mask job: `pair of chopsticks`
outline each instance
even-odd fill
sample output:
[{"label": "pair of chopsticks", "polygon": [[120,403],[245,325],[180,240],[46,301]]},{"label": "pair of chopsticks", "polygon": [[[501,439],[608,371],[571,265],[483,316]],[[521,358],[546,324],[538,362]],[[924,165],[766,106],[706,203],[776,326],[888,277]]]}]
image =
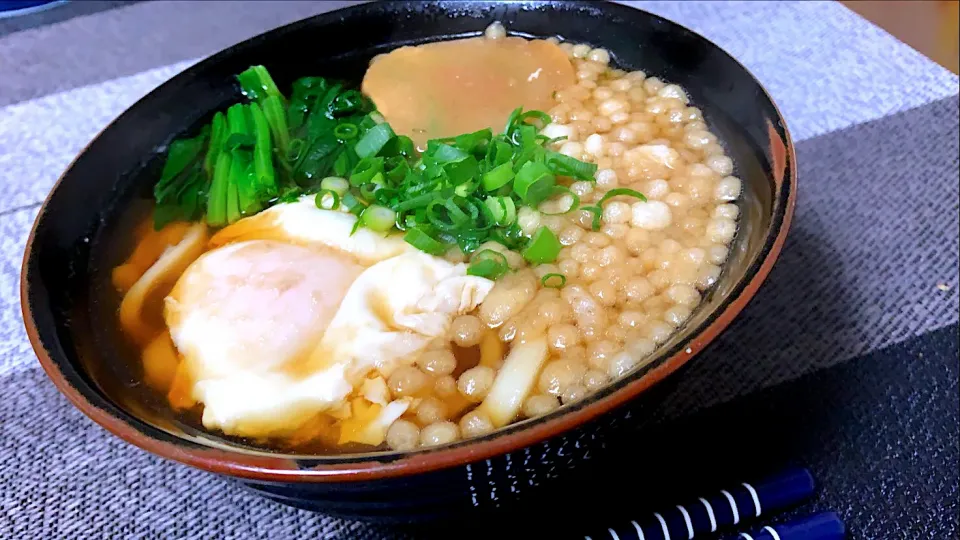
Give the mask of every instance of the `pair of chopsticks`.
[{"label": "pair of chopsticks", "polygon": [[[745,482],[731,489],[722,490],[710,497],[703,497],[661,512],[655,512],[643,519],[634,520],[611,527],[592,536],[585,536],[586,540],[690,540],[699,535],[711,535],[719,530],[735,527],[744,521],[766,516],[794,505],[812,496],[814,489],[814,479],[807,469],[793,468],[754,484]],[[768,525],[757,531],[730,536],[730,540],[841,540],[846,537],[844,524],[836,513],[826,512],[773,525]]]}]

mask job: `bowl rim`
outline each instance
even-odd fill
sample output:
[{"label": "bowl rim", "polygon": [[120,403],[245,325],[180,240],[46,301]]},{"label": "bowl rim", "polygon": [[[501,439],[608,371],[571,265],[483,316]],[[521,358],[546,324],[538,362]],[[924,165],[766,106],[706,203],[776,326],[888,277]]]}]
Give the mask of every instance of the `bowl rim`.
[{"label": "bowl rim", "polygon": [[[774,195],[773,218],[757,256],[727,297],[689,337],[674,346],[674,352],[649,369],[638,370],[574,406],[562,408],[531,423],[502,428],[489,435],[427,450],[335,456],[297,456],[263,453],[247,453],[198,444],[184,445],[190,440],[167,433],[169,440],[152,436],[90,399],[88,395],[68,382],[59,364],[42,343],[31,305],[31,281],[28,270],[39,224],[45,219],[47,205],[80,156],[126,112],[166,86],[172,80],[194,71],[200,71],[223,55],[268,36],[340,17],[344,12],[369,10],[371,5],[364,3],[315,15],[269,30],[219,51],[179,73],[144,96],[107,125],[77,154],[58,179],[41,205],[26,242],[20,277],[21,310],[28,338],[44,371],[61,393],[78,409],[108,431],[129,443],[157,455],[206,471],[249,480],[311,483],[320,482],[362,481],[415,475],[465,465],[523,449],[570,431],[622,406],[679,369],[722,333],[752,299],[778,259],[791,224],[796,204],[797,175],[796,154],[792,137],[782,113],[766,88],[742,63],[707,38],[679,24],[644,10],[612,3],[603,3],[601,8],[627,15],[637,11],[662,23],[685,31],[728,57],[754,81],[772,106],[783,133],[782,137],[769,125],[770,140],[775,142],[772,156],[777,190]],[[98,402],[114,405],[110,399],[94,388],[87,389]],[[304,468],[300,460],[319,461]],[[160,434],[165,432],[143,423]],[[551,4],[547,2],[534,1],[524,3]],[[144,423],[128,413],[133,420]]]}]

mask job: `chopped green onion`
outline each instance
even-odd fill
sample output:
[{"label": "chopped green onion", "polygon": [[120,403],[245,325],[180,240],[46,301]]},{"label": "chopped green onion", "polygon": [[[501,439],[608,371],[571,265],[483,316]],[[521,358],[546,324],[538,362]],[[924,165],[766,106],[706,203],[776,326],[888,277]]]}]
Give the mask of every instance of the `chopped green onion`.
[{"label": "chopped green onion", "polygon": [[418,227],[415,227],[408,230],[404,236],[405,241],[416,248],[429,254],[440,256],[444,254],[448,247],[444,244],[435,239],[429,234]]},{"label": "chopped green onion", "polygon": [[346,90],[335,98],[331,107],[330,112],[335,116],[341,116],[361,111],[367,107],[369,99],[357,90]]},{"label": "chopped green onion", "polygon": [[455,232],[463,228],[469,218],[465,213],[451,201],[445,201],[437,199],[430,203],[426,208],[425,216],[428,222],[435,227],[443,231],[451,232]]},{"label": "chopped green onion", "polygon": [[363,225],[375,231],[382,232],[386,232],[394,226],[396,218],[396,213],[392,210],[383,206],[373,204],[364,209],[359,219]]},{"label": "chopped green onion", "polygon": [[366,132],[363,136],[357,143],[354,150],[361,159],[375,156],[395,135],[389,124],[383,123],[377,125]]},{"label": "chopped green onion", "polygon": [[355,124],[345,122],[339,124],[334,128],[333,133],[336,138],[342,141],[350,140],[357,137],[359,130]]},{"label": "chopped green onion", "polygon": [[563,287],[566,283],[567,279],[565,275],[557,273],[549,273],[544,275],[541,279],[541,285],[547,288],[554,288],[558,289]]},{"label": "chopped green onion", "polygon": [[494,261],[490,259],[484,259],[471,264],[467,270],[467,274],[470,275],[495,280],[501,276],[506,272],[505,268]]},{"label": "chopped green onion", "polygon": [[428,149],[426,155],[432,158],[436,162],[440,164],[458,163],[470,157],[468,153],[461,149],[456,147],[444,144],[437,144],[432,147],[428,144]]},{"label": "chopped green onion", "polygon": [[544,164],[532,161],[527,161],[517,173],[514,182],[514,190],[527,205],[535,207],[551,194],[556,181],[556,178]]},{"label": "chopped green onion", "polygon": [[317,193],[315,197],[315,203],[318,208],[325,210],[335,210],[339,208],[340,204],[340,195],[335,191],[327,189],[323,189]]},{"label": "chopped green onion", "polygon": [[581,209],[593,212],[592,230],[596,231],[600,229],[603,209],[602,205],[608,200],[613,197],[620,196],[631,196],[637,198],[643,202],[647,201],[646,197],[640,192],[627,188],[615,188],[608,191],[594,206],[584,207]]},{"label": "chopped green onion", "polygon": [[385,159],[384,164],[386,178],[391,182],[395,184],[402,182],[407,176],[410,170],[410,166],[404,158],[400,156],[393,156]]},{"label": "chopped green onion", "polygon": [[331,176],[323,179],[320,183],[320,188],[322,189],[331,191],[336,193],[340,196],[346,194],[350,187],[349,183],[346,179],[339,177]]},{"label": "chopped green onion", "polygon": [[367,201],[373,201],[375,198],[375,193],[381,188],[380,184],[374,182],[370,182],[360,186],[359,191],[361,198]]},{"label": "chopped green onion", "polygon": [[[406,241],[424,251],[439,255],[455,247],[472,256],[470,274],[496,278],[509,269],[504,256],[478,247],[491,240],[521,253],[533,263],[555,260],[559,247],[555,234],[540,228],[531,240],[516,224],[519,205],[535,208],[549,197],[572,191],[557,182],[560,175],[582,180],[591,179],[597,167],[555,152],[547,146],[553,142],[539,131],[551,120],[545,112],[513,110],[503,132],[495,135],[490,128],[427,142],[427,149],[419,155],[411,138],[396,135],[372,102],[359,91],[320,77],[304,77],[293,82],[289,101],[280,93],[265,67],[253,66],[236,77],[248,100],[215,115],[199,136],[172,142],[162,176],[155,186],[155,226],[179,219],[205,219],[212,226],[223,226],[272,205],[295,201],[310,192],[318,209],[347,211],[357,217],[353,230],[363,227],[378,231],[402,230]],[[579,198],[572,193],[572,203],[563,213],[579,206]],[[603,200],[591,208],[601,213]]]},{"label": "chopped green onion", "polygon": [[490,211],[496,224],[500,226],[507,226],[512,224],[516,219],[516,207],[512,198],[508,197],[489,197],[485,200],[485,204]]},{"label": "chopped green onion", "polygon": [[531,119],[538,121],[541,129],[551,122],[552,120],[551,116],[544,112],[536,110],[531,110],[521,114],[517,118],[517,124],[526,123]]},{"label": "chopped green onion", "polygon": [[614,188],[605,193],[601,199],[597,202],[597,206],[602,206],[603,203],[612,198],[618,196],[629,196],[634,197],[643,202],[647,202],[647,198],[641,193],[635,190],[627,188]]},{"label": "chopped green onion", "polygon": [[539,228],[534,234],[528,246],[522,253],[524,259],[533,264],[539,264],[550,263],[556,260],[558,254],[562,247],[556,236],[551,230],[544,226]]},{"label": "chopped green onion", "polygon": [[346,210],[358,217],[366,207],[360,200],[351,193],[347,192],[342,196],[341,203]]},{"label": "chopped green onion", "polygon": [[492,249],[485,249],[473,254],[472,261],[476,261],[488,259],[492,259],[499,262],[504,266],[508,266],[508,262],[506,256],[499,251]]},{"label": "chopped green onion", "polygon": [[415,146],[411,138],[404,135],[399,135],[394,138],[381,150],[381,154],[386,155],[394,155],[410,159],[416,157],[415,152]]},{"label": "chopped green onion", "polygon": [[368,182],[380,186],[385,186],[385,179],[383,171],[378,171]]},{"label": "chopped green onion", "polygon": [[457,185],[454,191],[457,196],[463,197],[467,197],[471,195],[476,192],[480,185],[479,181],[475,181],[471,180]]},{"label": "chopped green onion", "polygon": [[484,174],[482,183],[485,190],[491,192],[496,190],[504,186],[514,179],[515,175],[511,163],[503,163]]},{"label": "chopped green onion", "polygon": [[593,231],[597,231],[600,229],[602,213],[602,209],[598,206],[585,206],[580,209],[586,211],[587,211],[593,214],[593,220],[592,218],[591,228]]},{"label": "chopped green onion", "polygon": [[425,208],[433,201],[444,196],[444,195],[438,192],[432,192],[411,198],[395,206],[395,210],[399,212],[420,208]]},{"label": "chopped green onion", "polygon": [[370,182],[377,174],[381,174],[383,170],[383,166],[384,158],[380,157],[367,157],[362,159],[355,167],[353,172],[350,177],[349,181],[352,186],[357,187]]},{"label": "chopped green onion", "polygon": [[522,107],[518,107],[513,110],[508,118],[506,125],[503,131],[504,134],[508,134],[513,131],[516,123],[519,116],[522,111]]},{"label": "chopped green onion", "polygon": [[577,209],[580,205],[580,200],[579,196],[567,187],[558,185],[553,187],[552,194],[553,196],[566,193],[572,196],[571,203],[567,209],[556,212],[545,212],[540,210],[543,215],[561,215],[569,213]]},{"label": "chopped green onion", "polygon": [[571,177],[584,181],[595,181],[595,174],[598,167],[596,164],[584,162],[558,152],[549,152],[545,162],[549,169],[556,175],[567,176]]},{"label": "chopped green onion", "polygon": [[472,154],[484,151],[487,145],[493,136],[491,128],[485,128],[475,132],[459,135],[454,138],[454,145],[458,148]]},{"label": "chopped green onion", "polygon": [[474,255],[471,263],[467,270],[466,274],[496,280],[510,269],[505,255],[497,251],[490,249],[485,249],[478,252]]}]

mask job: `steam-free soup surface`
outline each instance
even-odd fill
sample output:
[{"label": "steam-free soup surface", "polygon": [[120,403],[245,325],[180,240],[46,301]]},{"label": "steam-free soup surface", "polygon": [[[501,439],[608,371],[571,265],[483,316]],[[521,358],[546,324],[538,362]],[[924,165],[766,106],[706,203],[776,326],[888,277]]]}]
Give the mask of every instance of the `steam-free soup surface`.
[{"label": "steam-free soup surface", "polygon": [[505,118],[520,105],[525,109],[548,110],[554,105],[553,93],[574,83],[574,69],[567,55],[556,43],[511,37],[502,39],[475,38],[435,43],[397,49],[375,60],[364,77],[362,90],[374,100],[383,115],[397,133],[409,135],[421,149],[428,139],[446,137],[487,128],[501,130]]}]

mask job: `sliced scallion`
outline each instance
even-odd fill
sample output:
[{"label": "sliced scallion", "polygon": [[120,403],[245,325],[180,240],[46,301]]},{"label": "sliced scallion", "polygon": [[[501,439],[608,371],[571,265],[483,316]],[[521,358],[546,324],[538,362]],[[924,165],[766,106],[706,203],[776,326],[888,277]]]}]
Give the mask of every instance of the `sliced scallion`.
[{"label": "sliced scallion", "polygon": [[527,161],[517,173],[514,182],[514,190],[517,194],[527,205],[535,207],[544,200],[549,197],[557,179],[543,163],[532,161]]},{"label": "sliced scallion", "polygon": [[482,185],[485,190],[492,192],[504,186],[514,179],[515,174],[511,163],[504,163],[492,169],[483,175]]},{"label": "sliced scallion", "polygon": [[383,173],[383,165],[384,159],[381,157],[365,157],[356,165],[350,177],[349,181],[352,186],[357,187],[370,182],[378,174]]},{"label": "sliced scallion", "polygon": [[362,184],[359,189],[359,194],[363,200],[370,202],[375,200],[375,196],[376,192],[380,189],[380,184],[373,182]]},{"label": "sliced scallion", "polygon": [[634,197],[645,203],[648,199],[641,193],[635,190],[627,188],[615,188],[606,192],[602,198],[598,201],[597,205],[601,207],[605,201],[617,196],[629,196]]},{"label": "sliced scallion", "polygon": [[567,187],[558,185],[553,187],[552,192],[553,196],[565,194],[569,194],[571,197],[571,203],[567,208],[556,212],[545,212],[542,210],[539,211],[544,215],[561,215],[569,213],[580,207],[580,200],[579,196]]},{"label": "sliced scallion", "polygon": [[324,190],[328,190],[336,193],[337,195],[342,196],[348,192],[350,185],[346,179],[339,177],[331,176],[323,179],[320,183],[320,188]]},{"label": "sliced scallion", "polygon": [[344,122],[339,124],[334,128],[333,133],[336,138],[342,141],[350,140],[356,138],[359,132],[358,128],[355,124]]},{"label": "sliced scallion", "polygon": [[408,230],[403,237],[405,241],[416,248],[427,253],[439,256],[444,254],[449,247],[434,238],[419,227],[415,227]]},{"label": "sliced scallion", "polygon": [[534,234],[528,246],[522,253],[524,259],[533,264],[540,264],[551,263],[555,261],[562,247],[557,237],[551,230],[546,227],[540,227]]},{"label": "sliced scallion", "polygon": [[567,279],[565,275],[557,273],[549,273],[544,275],[541,279],[541,285],[546,288],[554,288],[558,289],[563,287],[566,283]]},{"label": "sliced scallion", "polygon": [[502,197],[488,197],[485,201],[485,206],[489,209],[496,224],[500,226],[507,226],[512,224],[516,219],[516,207],[512,198],[500,196]]},{"label": "sliced scallion", "polygon": [[592,230],[596,231],[600,229],[603,210],[603,204],[610,199],[617,196],[629,196],[637,198],[643,202],[647,201],[646,197],[638,191],[627,188],[614,188],[606,193],[595,205],[581,208],[593,213]]},{"label": "sliced scallion", "polygon": [[[427,148],[419,155],[410,137],[397,136],[361,91],[321,77],[303,77],[293,83],[289,100],[281,93],[265,68],[254,65],[237,77],[248,100],[215,115],[198,135],[171,143],[163,174],[154,188],[156,226],[180,219],[206,219],[211,226],[223,226],[272,205],[292,202],[311,192],[316,206],[326,210],[345,210],[357,216],[354,231],[361,227],[386,232],[395,228],[405,232],[405,240],[423,251],[439,255],[454,248],[472,256],[470,274],[496,278],[509,269],[503,256],[479,247],[490,240],[521,253],[532,263],[554,261],[559,247],[555,234],[542,228],[530,239],[516,223],[519,206],[535,208],[549,197],[571,192],[569,208],[564,202],[563,214],[579,206],[579,199],[557,177],[592,180],[597,167],[553,151],[548,145],[553,142],[540,131],[551,119],[545,112],[514,109],[501,134],[485,129],[427,142]],[[603,200],[589,208],[601,213]]]},{"label": "sliced scallion", "polygon": [[340,194],[332,190],[327,189],[323,189],[317,193],[315,197],[315,203],[318,208],[325,210],[335,210],[339,208],[340,204]]},{"label": "sliced scallion", "polygon": [[357,217],[361,214],[365,207],[365,205],[356,197],[352,193],[348,192],[342,196],[341,201],[342,206],[349,212]]},{"label": "sliced scallion", "polygon": [[567,176],[584,181],[595,181],[594,176],[598,167],[596,164],[584,162],[558,152],[548,152],[545,162],[549,169],[556,175]]},{"label": "sliced scallion", "polygon": [[385,232],[393,227],[396,219],[396,213],[392,210],[383,206],[373,204],[364,209],[360,217],[361,224],[366,227],[379,232]]},{"label": "sliced scallion", "polygon": [[368,130],[357,143],[354,150],[361,159],[377,155],[377,154],[395,135],[389,124],[381,123]]},{"label": "sliced scallion", "polygon": [[497,279],[510,270],[506,257],[500,252],[490,249],[484,249],[474,254],[472,261],[467,270],[467,274],[493,280]]}]

